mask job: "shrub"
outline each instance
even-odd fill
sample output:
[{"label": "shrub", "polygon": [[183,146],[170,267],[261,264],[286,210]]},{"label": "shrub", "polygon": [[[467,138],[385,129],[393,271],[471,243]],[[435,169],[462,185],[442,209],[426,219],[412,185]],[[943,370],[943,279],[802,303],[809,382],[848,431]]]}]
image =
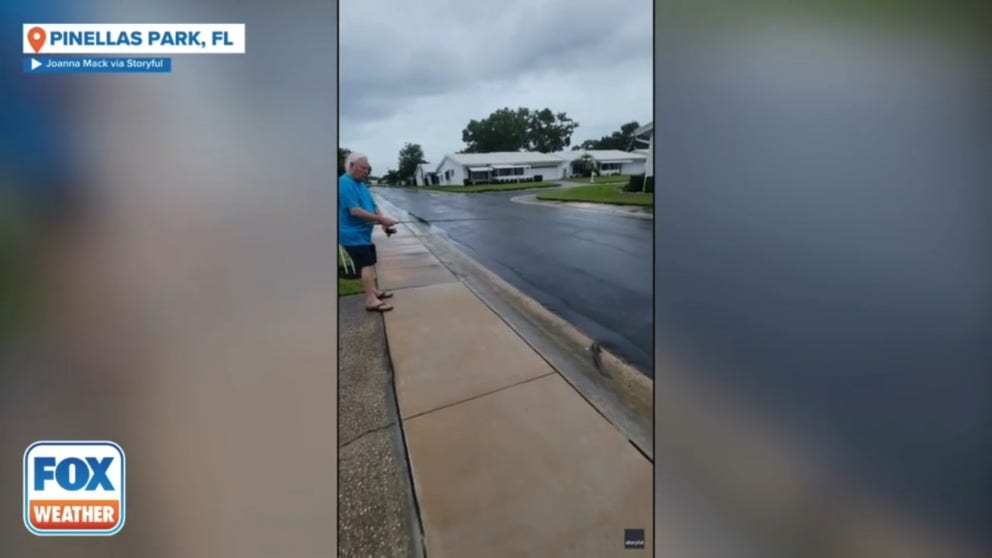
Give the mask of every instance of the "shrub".
[{"label": "shrub", "polygon": [[639,174],[637,175],[632,175],[630,179],[624,187],[624,190],[630,192],[653,192],[654,184],[654,176],[645,178],[645,174]]},{"label": "shrub", "polygon": [[644,182],[644,174],[638,174],[636,175],[632,175],[625,186],[623,190],[630,192],[638,192],[642,190]]},{"label": "shrub", "polygon": [[537,182],[542,182],[543,180],[543,175],[535,175],[534,177],[534,181]]},{"label": "shrub", "polygon": [[472,180],[468,178],[465,178],[463,181],[463,185],[465,186],[469,186],[472,184]]}]

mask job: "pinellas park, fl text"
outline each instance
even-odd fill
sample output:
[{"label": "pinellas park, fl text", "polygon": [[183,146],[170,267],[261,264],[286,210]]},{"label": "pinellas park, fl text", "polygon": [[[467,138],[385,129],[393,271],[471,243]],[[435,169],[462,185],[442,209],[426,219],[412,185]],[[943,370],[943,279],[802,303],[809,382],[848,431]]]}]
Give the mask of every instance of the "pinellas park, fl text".
[{"label": "pinellas park, fl text", "polygon": [[[149,31],[146,38],[142,32],[138,31],[127,32],[67,31],[53,31],[51,37],[51,44],[55,45],[76,46],[140,46],[144,44],[151,46],[195,46],[206,47],[207,43],[200,38],[200,31],[190,32],[183,31],[167,32]],[[214,31],[211,35],[210,40],[212,45],[233,46],[226,31]]]}]

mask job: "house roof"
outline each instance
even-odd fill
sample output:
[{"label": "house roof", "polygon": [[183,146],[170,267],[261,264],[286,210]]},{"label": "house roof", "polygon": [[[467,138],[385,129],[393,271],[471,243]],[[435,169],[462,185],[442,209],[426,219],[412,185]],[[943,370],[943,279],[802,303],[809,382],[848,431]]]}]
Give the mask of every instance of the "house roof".
[{"label": "house roof", "polygon": [[536,152],[493,152],[491,153],[464,153],[450,154],[446,156],[461,165],[478,167],[490,165],[516,165],[529,164],[552,163],[556,164],[561,163],[561,159],[553,155]]},{"label": "house roof", "polygon": [[630,161],[639,161],[647,158],[645,153],[629,152],[617,150],[576,150],[574,151],[565,151],[556,153],[555,155],[567,161],[573,161],[581,157],[587,153],[594,159],[599,162]]},{"label": "house roof", "polygon": [[556,152],[554,155],[559,158],[568,161],[573,161],[579,158],[586,152],[582,150],[572,150],[570,151],[566,151]]},{"label": "house roof", "polygon": [[605,162],[620,160],[637,160],[644,159],[645,155],[634,152],[630,152],[618,150],[588,150],[587,152],[598,161]]}]

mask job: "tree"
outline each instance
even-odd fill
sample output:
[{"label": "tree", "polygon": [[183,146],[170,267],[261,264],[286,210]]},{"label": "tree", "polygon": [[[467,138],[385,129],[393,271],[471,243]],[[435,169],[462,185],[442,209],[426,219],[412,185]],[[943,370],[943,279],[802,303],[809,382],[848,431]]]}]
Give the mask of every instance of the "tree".
[{"label": "tree", "polygon": [[638,146],[634,139],[633,132],[637,130],[640,126],[636,120],[622,125],[619,130],[614,132],[608,136],[603,136],[598,140],[586,140],[580,144],[582,149],[611,150],[632,151]]},{"label": "tree", "polygon": [[399,185],[401,180],[397,171],[391,169],[382,176],[381,182],[386,184],[393,185]]},{"label": "tree", "polygon": [[573,172],[583,177],[588,176],[593,180],[593,174],[599,174],[600,170],[598,162],[593,157],[587,153],[572,162]]},{"label": "tree", "polygon": [[536,111],[522,107],[514,110],[507,107],[497,110],[482,120],[471,120],[462,133],[462,138],[467,147],[462,151],[469,153],[530,150],[544,153],[564,150],[571,142],[571,136],[578,124],[563,113],[554,113],[548,108]]},{"label": "tree", "polygon": [[561,151],[571,144],[571,135],[579,125],[569,118],[564,112],[555,114],[550,109],[546,108],[542,110],[530,113],[528,136],[529,141],[528,150],[546,153]]},{"label": "tree", "polygon": [[508,108],[501,108],[481,120],[471,120],[462,133],[462,139],[467,145],[465,152],[470,153],[478,153],[502,151],[519,151],[527,146],[529,118],[529,110],[522,108],[512,110]]},{"label": "tree", "polygon": [[351,150],[346,148],[338,147],[338,172],[339,176],[343,175],[346,172],[345,167],[345,162],[349,154],[350,156]]},{"label": "tree", "polygon": [[397,175],[402,180],[414,181],[417,167],[423,163],[425,163],[423,150],[419,144],[406,143],[399,153],[399,158]]}]

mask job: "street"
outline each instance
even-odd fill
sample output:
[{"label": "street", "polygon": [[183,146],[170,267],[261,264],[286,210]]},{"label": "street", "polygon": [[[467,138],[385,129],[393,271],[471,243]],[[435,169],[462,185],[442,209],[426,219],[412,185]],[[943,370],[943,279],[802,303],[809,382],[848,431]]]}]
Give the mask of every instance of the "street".
[{"label": "street", "polygon": [[[396,188],[375,188],[376,193],[445,232],[468,255],[626,361],[653,378],[653,295],[652,220],[563,208],[526,205],[512,202],[511,198],[522,195],[522,191],[473,194],[459,194]],[[406,215],[395,215],[401,221],[412,219]]]}]

